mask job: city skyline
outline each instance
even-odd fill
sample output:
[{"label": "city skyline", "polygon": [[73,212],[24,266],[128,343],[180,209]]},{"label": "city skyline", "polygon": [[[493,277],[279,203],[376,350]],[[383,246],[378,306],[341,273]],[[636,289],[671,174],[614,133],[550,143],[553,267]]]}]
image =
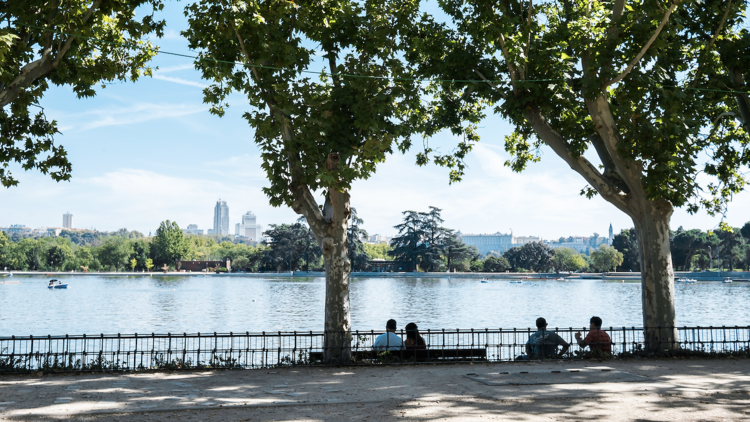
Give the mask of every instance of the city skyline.
[{"label": "city skyline", "polygon": [[[189,60],[159,54],[150,65],[157,67],[152,78],[145,77],[137,83],[117,83],[98,90],[96,97],[78,100],[69,87],[52,86],[40,103],[49,119],[60,121],[60,133],[54,143],[64,146],[73,165],[71,181],[58,183],[35,171],[26,172],[14,162],[8,168],[19,179],[18,187],[0,188],[0,225],[24,224],[30,227],[57,226],[61,213],[70,210],[75,216],[77,227],[113,231],[124,227],[144,233],[154,232],[162,220],[176,221],[183,228],[190,224],[213,229],[213,222],[205,216],[218,196],[237,210],[253,210],[266,225],[294,222],[299,216],[286,206],[273,208],[261,189],[268,186],[259,152],[253,141],[254,134],[241,115],[250,109],[242,95],[230,96],[224,119],[209,114],[202,100],[202,89],[207,85]],[[442,208],[447,226],[463,232],[508,232],[511,227],[518,233],[537,233],[549,238],[591,233],[612,222],[619,229],[634,226],[627,216],[597,196],[590,200],[578,195],[587,184],[547,147],[540,148],[541,160],[519,175],[503,165],[511,157],[504,150],[504,135],[511,133],[511,126],[491,113],[477,128],[481,141],[466,158],[467,172],[462,182],[448,185],[448,170],[431,165],[416,167],[416,147],[404,155],[391,155],[370,179],[353,183],[351,199],[369,234],[393,235],[403,210],[425,210],[431,205]],[[180,4],[167,3],[161,15],[171,23],[164,37],[154,41],[166,51],[188,52],[186,41],[178,35],[187,25]],[[712,217],[702,211],[694,216],[678,208],[671,219],[671,228],[717,228],[722,216]],[[750,209],[750,191],[735,195],[724,220],[733,227],[740,227],[750,218],[742,211]],[[440,133],[430,140],[430,148],[450,151],[455,143],[450,133]],[[210,137],[214,154],[195,154],[205,148],[206,139]],[[162,139],[180,139],[180,149]],[[597,156],[585,156],[598,165]]]}]

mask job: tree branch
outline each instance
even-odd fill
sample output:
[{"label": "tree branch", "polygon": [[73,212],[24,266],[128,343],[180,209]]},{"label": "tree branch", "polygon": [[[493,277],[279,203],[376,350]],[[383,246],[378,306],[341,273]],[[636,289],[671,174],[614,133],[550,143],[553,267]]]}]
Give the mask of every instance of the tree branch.
[{"label": "tree branch", "polygon": [[480,77],[483,80],[495,91],[503,98],[506,98],[504,94],[499,89],[496,84],[486,78],[479,70],[475,70],[475,74],[476,72]]},{"label": "tree branch", "polygon": [[583,156],[575,157],[569,151],[567,143],[558,132],[554,130],[538,109],[527,108],[525,112],[526,119],[534,130],[537,136],[544,142],[574,170],[578,173],[606,200],[628,215],[632,215],[629,206],[628,195],[624,194],[612,183],[604,178],[597,168]]},{"label": "tree branch", "polygon": [[[53,70],[58,67],[63,57],[70,47],[75,37],[70,36],[59,50],[55,59],[51,62],[49,61],[52,50],[51,41],[51,33],[48,32],[49,42],[46,42],[42,52],[41,58],[27,64],[20,69],[20,74],[0,92],[0,107],[4,107],[17,98],[21,91],[24,88],[34,81],[49,74]],[[85,23],[99,6],[102,0],[95,0],[84,15],[82,22]]]},{"label": "tree branch", "polygon": [[660,33],[663,28],[666,24],[671,14],[675,8],[677,4],[676,2],[673,2],[670,8],[666,13],[661,22],[648,42],[644,46],[635,58],[622,73],[615,78],[606,83],[604,87],[617,83],[630,73],[634,67],[648,50]]},{"label": "tree branch", "polygon": [[515,93],[516,87],[516,72],[514,67],[510,59],[508,50],[507,50],[504,37],[502,33],[500,33],[500,39],[499,37],[502,52],[507,64],[512,85]]},{"label": "tree branch", "polygon": [[529,55],[530,46],[531,42],[531,27],[533,8],[533,0],[529,0],[529,5],[527,21],[527,42],[525,48],[524,54],[526,61],[526,65],[523,72],[521,72],[521,79],[526,79],[527,74],[528,66],[530,62]]},{"label": "tree branch", "polygon": [[[729,0],[726,8],[722,18],[718,27],[706,48],[699,58],[702,59],[704,55],[709,53],[722,29],[725,23],[729,13],[732,4],[732,0]],[[699,81],[703,66],[703,60],[699,60],[699,65],[694,79],[689,88],[694,88]]]}]

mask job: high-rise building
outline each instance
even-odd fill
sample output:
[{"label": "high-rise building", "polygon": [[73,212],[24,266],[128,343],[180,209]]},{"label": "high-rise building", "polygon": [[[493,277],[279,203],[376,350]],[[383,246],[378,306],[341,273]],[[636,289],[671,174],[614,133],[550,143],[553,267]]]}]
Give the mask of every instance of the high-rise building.
[{"label": "high-rise building", "polygon": [[612,224],[610,224],[609,229],[609,235],[608,244],[611,246],[613,242],[613,229]]},{"label": "high-rise building", "polygon": [[241,217],[242,222],[240,229],[242,235],[253,241],[258,241],[259,236],[256,215],[249,211]]},{"label": "high-rise building", "polygon": [[73,215],[68,212],[66,212],[63,216],[63,228],[68,229],[72,229],[73,223]]},{"label": "high-rise building", "polygon": [[213,234],[229,235],[229,210],[226,201],[219,200],[216,204],[214,212]]}]

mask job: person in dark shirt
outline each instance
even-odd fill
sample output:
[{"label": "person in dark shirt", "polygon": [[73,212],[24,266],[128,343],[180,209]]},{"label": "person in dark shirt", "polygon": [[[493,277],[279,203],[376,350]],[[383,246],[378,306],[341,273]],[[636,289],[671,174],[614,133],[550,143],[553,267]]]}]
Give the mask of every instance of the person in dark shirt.
[{"label": "person in dark shirt", "polygon": [[406,336],[404,343],[406,349],[426,349],[426,343],[419,333],[417,324],[412,322],[405,326]]},{"label": "person in dark shirt", "polygon": [[[569,348],[569,344],[557,334],[553,331],[547,329],[547,323],[545,319],[541,317],[536,320],[537,331],[531,335],[526,344],[526,352],[529,359],[545,359],[562,358]],[[562,348],[558,353],[558,346],[562,346]]]},{"label": "person in dark shirt", "polygon": [[590,319],[590,330],[586,337],[582,339],[581,333],[577,332],[575,335],[578,345],[582,348],[589,347],[591,351],[595,351],[595,350],[607,353],[611,353],[611,338],[605,331],[601,330],[602,320],[600,317],[594,316]]}]

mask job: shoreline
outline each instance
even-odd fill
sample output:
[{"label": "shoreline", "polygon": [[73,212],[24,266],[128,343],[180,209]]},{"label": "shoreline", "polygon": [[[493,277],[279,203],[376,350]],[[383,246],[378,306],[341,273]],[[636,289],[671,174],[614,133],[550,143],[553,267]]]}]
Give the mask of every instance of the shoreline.
[{"label": "shoreline", "polygon": [[[479,272],[463,273],[426,272],[352,272],[350,278],[405,278],[409,279],[418,278],[467,279],[507,279],[529,281],[564,281],[587,280],[622,281],[634,282],[641,281],[640,273],[572,273],[483,273]],[[7,275],[20,276],[50,276],[54,277],[73,276],[132,277],[234,277],[257,278],[320,278],[325,277],[325,272],[305,272],[301,271],[287,272],[242,273],[222,273],[180,272],[176,271],[166,272],[59,272],[39,271],[0,271],[0,285],[4,281],[9,281]],[[692,278],[698,281],[721,281],[728,277],[736,282],[750,282],[750,272],[675,272],[675,279],[684,278]]]}]

